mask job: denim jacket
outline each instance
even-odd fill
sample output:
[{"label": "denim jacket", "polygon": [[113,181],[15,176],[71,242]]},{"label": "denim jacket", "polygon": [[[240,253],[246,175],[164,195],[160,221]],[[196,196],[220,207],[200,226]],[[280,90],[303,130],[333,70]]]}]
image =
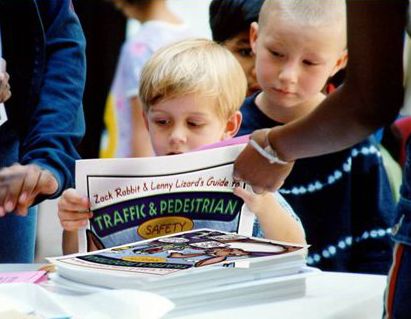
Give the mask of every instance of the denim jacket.
[{"label": "denim jacket", "polygon": [[79,157],[76,147],[85,133],[82,99],[85,81],[85,39],[78,19],[73,10],[71,0],[0,0],[0,27],[2,42],[2,53],[7,65],[7,71],[10,75],[10,82],[12,97],[5,103],[8,121],[0,127],[0,168],[5,167],[17,162],[21,164],[35,164],[52,172],[58,181],[59,188],[54,197],[58,196],[64,189],[74,185],[74,163]]}]

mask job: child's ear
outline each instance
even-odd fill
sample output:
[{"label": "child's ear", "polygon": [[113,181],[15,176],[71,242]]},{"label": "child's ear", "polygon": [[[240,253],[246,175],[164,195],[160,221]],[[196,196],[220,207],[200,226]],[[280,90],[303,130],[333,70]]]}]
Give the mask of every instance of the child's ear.
[{"label": "child's ear", "polygon": [[331,76],[333,76],[339,71],[345,68],[347,64],[348,60],[348,53],[346,48],[341,54],[336,63],[332,72]]},{"label": "child's ear", "polygon": [[224,133],[223,140],[228,139],[234,137],[237,133],[240,128],[240,127],[242,120],[242,114],[238,111],[231,115],[230,117],[227,121],[226,126]]},{"label": "child's ear", "polygon": [[250,26],[250,36],[249,34],[250,43],[253,53],[256,54],[256,46],[258,35],[258,31],[259,27],[257,22],[252,22]]}]

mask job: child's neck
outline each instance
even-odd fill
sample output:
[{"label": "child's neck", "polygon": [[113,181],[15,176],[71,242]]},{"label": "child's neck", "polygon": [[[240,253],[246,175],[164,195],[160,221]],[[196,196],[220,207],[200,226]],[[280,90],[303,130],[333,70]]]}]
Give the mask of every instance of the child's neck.
[{"label": "child's neck", "polygon": [[287,123],[302,117],[308,114],[316,108],[322,101],[325,97],[324,93],[320,93],[311,99],[297,105],[287,107],[276,105],[272,102],[268,100],[263,91],[256,97],[255,103],[260,110],[268,117],[273,120],[280,123]]}]

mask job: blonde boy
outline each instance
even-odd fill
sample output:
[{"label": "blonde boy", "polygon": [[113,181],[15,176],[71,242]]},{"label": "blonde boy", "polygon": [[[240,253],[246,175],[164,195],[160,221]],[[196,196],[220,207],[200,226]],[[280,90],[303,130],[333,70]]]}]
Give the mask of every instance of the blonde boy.
[{"label": "blonde boy", "polygon": [[[280,191],[297,212],[305,227],[310,248],[308,263],[324,270],[375,273],[387,273],[390,263],[391,254],[390,231],[395,204],[378,147],[372,140],[366,139],[361,143],[336,153],[297,161],[291,173],[284,183]],[[280,160],[287,160],[276,146],[275,134],[276,126],[295,121],[312,112],[325,97],[322,91],[328,79],[344,66],[347,60],[346,41],[346,15],[345,0],[266,0],[260,13],[259,23],[252,23],[251,44],[256,56],[256,66],[257,78],[262,88],[261,92],[246,100],[241,109],[244,119],[239,134],[248,134],[258,129],[275,127],[258,133],[260,148],[268,147],[276,151]],[[260,176],[253,168],[259,165],[248,161],[244,165],[249,173]],[[270,185],[270,177],[268,173],[262,177],[266,185]],[[284,169],[289,166],[277,164]],[[349,135],[352,128],[346,127]],[[349,104],[346,112],[350,112]]]},{"label": "blonde boy", "polygon": [[[161,156],[178,154],[191,151],[207,144],[214,143],[233,137],[237,132],[241,122],[241,115],[238,109],[244,99],[247,85],[244,73],[240,65],[227,49],[209,40],[201,39],[194,39],[179,42],[158,51],[145,65],[142,72],[139,91],[144,110],[144,118],[149,131],[151,142],[156,155]],[[242,189],[235,189],[235,193],[242,198],[249,207],[258,217],[267,238],[304,243],[304,231],[289,207],[278,194],[254,195]],[[59,216],[65,231],[64,253],[76,251],[76,235],[69,235],[68,231],[72,232],[85,225],[91,213],[81,213],[89,208],[88,200],[79,196],[74,189],[64,192],[59,205]],[[202,227],[215,228],[211,223]]]},{"label": "blonde boy", "polygon": [[[200,39],[183,41],[159,51],[144,67],[139,91],[143,107],[146,124],[148,128],[155,155],[166,155],[186,152],[207,144],[214,143],[234,136],[237,132],[241,123],[241,114],[238,110],[244,99],[247,87],[244,73],[237,62],[228,51],[220,48],[212,41]],[[181,125],[181,130],[176,129]]]}]

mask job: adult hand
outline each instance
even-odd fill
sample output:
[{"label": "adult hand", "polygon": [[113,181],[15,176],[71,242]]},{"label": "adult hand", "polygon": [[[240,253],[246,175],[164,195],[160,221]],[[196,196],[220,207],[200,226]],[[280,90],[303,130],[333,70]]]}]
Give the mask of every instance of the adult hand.
[{"label": "adult hand", "polygon": [[11,92],[9,82],[9,75],[6,71],[6,63],[4,59],[0,59],[0,103],[2,103],[8,100],[11,96]]},{"label": "adult hand", "polygon": [[[243,181],[252,186],[254,192],[261,193],[268,191],[272,192],[280,188],[284,181],[291,171],[294,164],[294,162],[290,162],[286,164],[272,164],[252,146],[249,143],[244,150],[240,154],[234,164],[234,174],[233,172],[234,179]],[[262,129],[254,132],[249,138],[253,140],[259,144],[263,148],[269,145],[266,137],[270,129]]]},{"label": "adult hand", "polygon": [[38,195],[52,195],[58,190],[58,182],[51,172],[42,169],[36,165],[25,165],[15,164],[9,167],[3,168],[0,171],[0,217],[3,217],[7,213],[15,212],[18,215],[25,216],[29,207],[31,206]]}]

